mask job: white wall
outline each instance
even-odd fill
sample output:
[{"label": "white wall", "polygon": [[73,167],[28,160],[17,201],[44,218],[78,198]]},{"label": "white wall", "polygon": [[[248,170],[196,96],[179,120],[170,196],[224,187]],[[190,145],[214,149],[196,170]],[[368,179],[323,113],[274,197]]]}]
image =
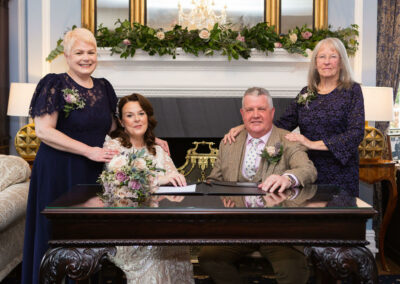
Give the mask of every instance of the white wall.
[{"label": "white wall", "polygon": [[[27,45],[25,27],[26,29],[25,18],[25,0],[10,0],[9,3],[9,52],[9,62],[10,82],[26,82],[26,47]],[[10,154],[17,155],[14,145],[14,138],[19,128],[24,124],[25,118],[20,119],[17,117],[10,117],[10,139],[9,143],[10,147]]]}]

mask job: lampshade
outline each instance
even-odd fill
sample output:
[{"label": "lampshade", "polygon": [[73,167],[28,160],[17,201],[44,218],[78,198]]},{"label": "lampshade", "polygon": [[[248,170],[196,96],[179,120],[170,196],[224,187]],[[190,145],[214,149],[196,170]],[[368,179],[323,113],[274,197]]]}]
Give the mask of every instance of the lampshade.
[{"label": "lampshade", "polygon": [[366,86],[362,86],[362,90],[364,99],[365,117],[365,121],[390,121],[394,120],[393,105],[393,88],[389,87],[380,87]]},{"label": "lampshade", "polygon": [[36,87],[36,84],[30,83],[11,83],[8,106],[7,115],[12,116],[20,116],[25,117],[29,116],[29,108],[32,97]]}]

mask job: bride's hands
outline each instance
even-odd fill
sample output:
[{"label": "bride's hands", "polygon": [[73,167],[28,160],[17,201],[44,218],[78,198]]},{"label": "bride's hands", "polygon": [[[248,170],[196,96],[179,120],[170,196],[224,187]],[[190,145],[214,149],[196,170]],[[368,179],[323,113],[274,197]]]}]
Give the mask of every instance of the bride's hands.
[{"label": "bride's hands", "polygon": [[160,186],[161,185],[163,185],[171,183],[174,186],[186,186],[187,184],[184,176],[182,175],[177,172],[164,176],[162,176],[158,178]]},{"label": "bride's hands", "polygon": [[228,141],[230,145],[231,144],[236,141],[235,137],[244,129],[244,124],[240,125],[230,129],[230,131],[224,136],[223,140],[222,140],[225,145]]}]

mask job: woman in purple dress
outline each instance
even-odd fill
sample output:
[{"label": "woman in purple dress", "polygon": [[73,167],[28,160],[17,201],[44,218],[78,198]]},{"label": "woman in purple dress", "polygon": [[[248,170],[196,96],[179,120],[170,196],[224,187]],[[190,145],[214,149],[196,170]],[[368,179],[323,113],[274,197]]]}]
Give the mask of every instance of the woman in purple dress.
[{"label": "woman in purple dress", "polygon": [[[69,69],[66,73],[46,75],[38,84],[31,102],[30,113],[35,122],[36,134],[42,142],[36,157],[32,171],[27,210],[24,245],[22,283],[38,283],[39,268],[41,260],[47,249],[51,230],[51,225],[46,218],[39,213],[51,202],[77,184],[95,184],[103,168],[103,162],[110,162],[112,158],[119,151],[103,148],[103,143],[107,134],[114,128],[114,118],[117,102],[117,97],[111,84],[104,78],[99,79],[91,77],[97,65],[97,48],[96,39],[90,31],[82,28],[77,28],[64,35],[64,53]],[[156,138],[156,143],[167,149],[166,142]]]},{"label": "woman in purple dress", "polygon": [[67,33],[64,38],[64,53],[69,69],[67,73],[46,75],[38,84],[31,102],[30,113],[35,122],[36,134],[42,141],[33,166],[28,201],[24,245],[22,283],[38,283],[38,276],[41,259],[48,248],[48,242],[51,230],[51,225],[46,218],[40,213],[48,204],[67,191],[75,184],[86,184],[95,183],[103,167],[103,163],[111,160],[113,152],[102,147],[106,135],[111,129],[113,125],[112,117],[116,109],[117,98],[112,86],[106,79],[99,79],[91,77],[97,63],[97,47],[95,38],[90,31],[82,28],[77,28]]},{"label": "woman in purple dress", "polygon": [[[359,196],[359,166],[358,147],[364,136],[364,126],[365,122],[363,97],[360,85],[353,80],[349,60],[343,43],[338,38],[328,38],[319,42],[313,52],[308,77],[308,84],[290,104],[284,114],[274,125],[291,131],[299,126],[300,132],[287,134],[286,138],[291,141],[297,141],[308,148],[308,154],[318,171],[318,177],[316,183],[323,184],[336,184],[353,196]],[[234,141],[234,137],[242,130],[242,125],[232,129],[224,138],[225,143]]]}]

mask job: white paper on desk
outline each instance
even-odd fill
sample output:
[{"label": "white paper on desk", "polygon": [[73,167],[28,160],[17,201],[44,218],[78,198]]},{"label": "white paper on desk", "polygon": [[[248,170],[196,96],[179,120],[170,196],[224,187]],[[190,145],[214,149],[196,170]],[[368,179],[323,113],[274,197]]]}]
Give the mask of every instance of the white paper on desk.
[{"label": "white paper on desk", "polygon": [[159,188],[156,192],[157,194],[164,193],[164,194],[167,193],[169,194],[174,193],[178,194],[181,193],[192,193],[196,192],[196,184],[192,184],[194,185],[183,186],[181,187],[167,186],[159,187]]}]

